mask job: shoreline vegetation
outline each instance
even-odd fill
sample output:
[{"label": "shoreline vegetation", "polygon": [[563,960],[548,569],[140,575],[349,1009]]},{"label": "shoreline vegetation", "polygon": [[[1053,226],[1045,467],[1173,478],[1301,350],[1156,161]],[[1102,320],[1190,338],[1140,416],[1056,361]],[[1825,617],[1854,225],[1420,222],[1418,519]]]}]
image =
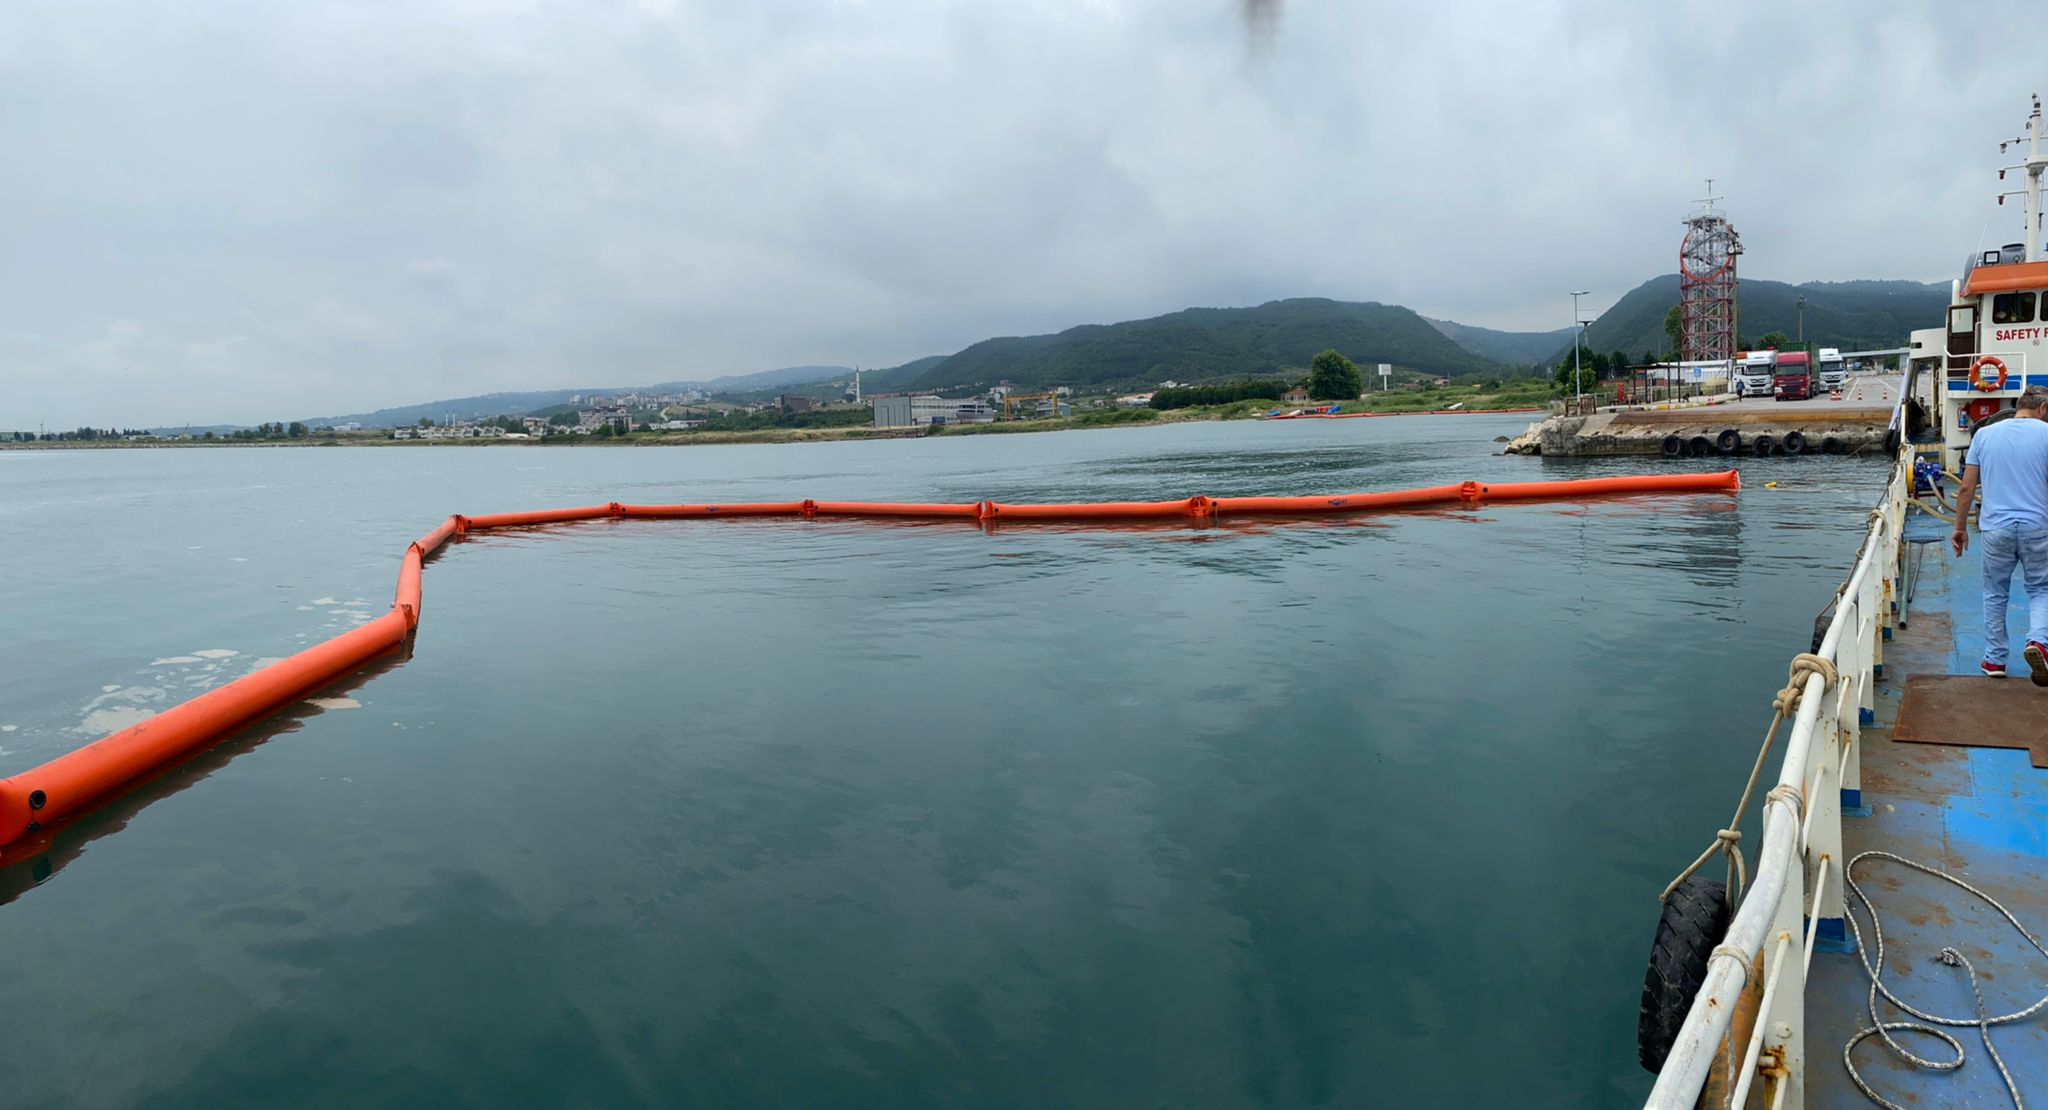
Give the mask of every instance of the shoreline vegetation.
[{"label": "shoreline vegetation", "polygon": [[[1287,412],[1312,408],[1317,404],[1288,404],[1265,399],[1248,399],[1219,404],[1168,409],[1142,408],[1091,409],[1067,417],[1017,420],[913,429],[877,428],[866,425],[827,427],[789,427],[740,430],[641,431],[619,436],[557,435],[538,438],[393,438],[389,429],[339,433],[316,431],[283,439],[217,438],[210,440],[177,438],[13,441],[0,440],[0,450],[74,450],[246,447],[507,447],[566,448],[601,446],[672,446],[819,442],[921,438],[1160,426],[1180,423],[1256,419],[1276,410]],[[1462,413],[1506,412],[1548,406],[1554,391],[1547,380],[1523,380],[1488,393],[1485,388],[1456,386],[1393,391],[1339,404],[1342,411],[1388,415],[1430,415],[1460,404]]]}]

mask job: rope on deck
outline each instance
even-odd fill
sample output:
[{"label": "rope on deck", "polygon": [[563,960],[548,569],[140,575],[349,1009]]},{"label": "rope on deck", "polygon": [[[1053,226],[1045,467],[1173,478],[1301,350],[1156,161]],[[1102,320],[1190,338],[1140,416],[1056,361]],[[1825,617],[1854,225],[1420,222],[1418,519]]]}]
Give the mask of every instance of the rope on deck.
[{"label": "rope on deck", "polygon": [[[1854,909],[1844,914],[1854,935],[1858,955],[1870,981],[1867,1007],[1872,1024],[1853,1035],[1843,1047],[1843,1061],[1851,1079],[1867,1098],[1888,1110],[1908,1110],[1876,1093],[1857,1071],[1852,1058],[1854,1047],[1875,1034],[1901,1059],[1926,1070],[1949,1071],[1962,1067],[1966,1054],[1960,1042],[1936,1026],[1976,1027],[2016,1109],[2025,1110],[2017,1086],[1992,1041],[1991,1026],[2021,1021],[2048,1007],[2048,994],[2023,1011],[1994,1017],[1988,1015],[1974,966],[1955,947],[1943,947],[1935,959],[1946,966],[1963,968],[1969,978],[1977,1009],[1973,1018],[1950,1018],[1927,1013],[1899,999],[1883,981],[1884,941],[1881,922],[1875,906],[1854,879],[1855,869],[1866,860],[1875,859],[1897,863],[1953,884],[1997,910],[2041,954],[2048,958],[2048,948],[1996,899],[1962,879],[1941,870],[1888,852],[1867,850],[1852,858],[1843,872],[1847,890],[1870,916],[1875,942],[1875,956],[1865,947]],[[1954,1054],[1954,1060],[1938,1061],[1919,1058],[1891,1036],[1893,1030],[1926,1034],[1946,1043]],[[1893,1005],[1922,1021],[1883,1022],[1876,1007],[1879,993]]]}]

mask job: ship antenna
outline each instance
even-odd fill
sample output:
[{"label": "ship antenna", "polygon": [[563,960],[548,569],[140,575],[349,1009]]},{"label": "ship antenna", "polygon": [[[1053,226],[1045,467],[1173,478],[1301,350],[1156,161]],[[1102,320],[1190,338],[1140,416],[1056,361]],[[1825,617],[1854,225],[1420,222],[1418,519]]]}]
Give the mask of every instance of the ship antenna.
[{"label": "ship antenna", "polygon": [[2026,236],[2024,259],[2030,262],[2041,260],[2043,255],[2042,226],[2043,215],[2042,190],[2044,170],[2048,170],[2048,154],[2043,153],[2043,117],[2038,92],[2032,96],[2032,110],[2027,123],[2025,168],[2027,173],[2025,201]]}]

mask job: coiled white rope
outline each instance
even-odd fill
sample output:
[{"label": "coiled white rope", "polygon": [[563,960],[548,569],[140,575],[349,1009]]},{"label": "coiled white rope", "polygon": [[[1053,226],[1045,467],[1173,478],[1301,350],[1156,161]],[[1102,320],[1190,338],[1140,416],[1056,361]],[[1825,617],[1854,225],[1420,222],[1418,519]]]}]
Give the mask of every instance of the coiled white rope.
[{"label": "coiled white rope", "polygon": [[[1875,1092],[1857,1071],[1850,1054],[1859,1043],[1875,1034],[1899,1057],[1920,1068],[1939,1071],[1955,1070],[1965,1062],[1965,1052],[1960,1042],[1936,1026],[1976,1027],[2017,1109],[2025,1110],[2016,1084],[1991,1039],[1990,1026],[2021,1021],[2048,1007],[2048,994],[2024,1010],[1996,1017],[1987,1014],[1974,966],[1955,947],[1943,947],[1936,958],[1945,965],[1966,970],[1977,1006],[1975,1018],[1950,1018],[1927,1013],[1899,999],[1883,981],[1884,939],[1876,907],[1853,878],[1856,868],[1868,858],[1894,862],[1951,883],[1994,908],[2045,958],[2048,950],[2002,903],[1964,880],[1940,870],[1888,852],[1867,850],[1851,859],[1844,871],[1845,887],[1870,916],[1875,943],[1874,952],[1865,946],[1853,906],[1845,913],[1870,984],[1867,1007],[1872,1025],[1857,1032],[1843,1047],[1843,1061],[1851,1079],[1869,1099],[1888,1110],[1908,1110]],[[1894,1030],[1926,1034],[1947,1044],[1955,1058],[1939,1062],[1918,1057],[1891,1037]],[[1922,1021],[1884,1022],[1877,1011],[1879,993],[1894,1006]]]}]

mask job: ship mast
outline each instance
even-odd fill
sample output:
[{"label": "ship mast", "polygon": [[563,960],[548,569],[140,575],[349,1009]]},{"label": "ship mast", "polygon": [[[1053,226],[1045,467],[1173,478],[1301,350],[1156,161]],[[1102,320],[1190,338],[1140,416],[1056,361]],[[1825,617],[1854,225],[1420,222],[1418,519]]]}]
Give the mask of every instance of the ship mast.
[{"label": "ship mast", "polygon": [[2044,153],[2043,140],[2048,137],[2045,132],[2040,98],[2037,93],[2033,98],[2033,108],[2027,124],[2027,132],[2023,137],[1999,144],[2001,153],[2022,142],[2026,142],[2026,159],[2021,165],[2007,167],[1999,172],[2002,180],[2008,170],[2025,169],[2028,183],[2022,193],[2025,203],[2025,261],[2032,262],[2043,260],[2045,247],[2042,236],[2044,215],[2042,193],[2044,171],[2048,171],[2048,153]]}]

